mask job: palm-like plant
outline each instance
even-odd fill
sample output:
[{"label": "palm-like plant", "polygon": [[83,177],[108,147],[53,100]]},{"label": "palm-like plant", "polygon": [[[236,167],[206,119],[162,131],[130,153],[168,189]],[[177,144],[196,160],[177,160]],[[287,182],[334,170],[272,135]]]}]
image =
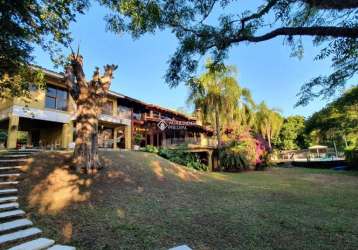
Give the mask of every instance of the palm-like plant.
[{"label": "palm-like plant", "polygon": [[261,134],[268,142],[270,149],[272,149],[272,139],[276,137],[279,133],[281,129],[283,123],[283,119],[281,115],[276,111],[272,109],[268,108],[265,102],[261,102],[258,106],[258,108],[256,114],[256,119],[255,124],[257,132]]},{"label": "palm-like plant", "polygon": [[[215,125],[218,147],[221,147],[221,137],[224,125],[233,124],[239,121],[240,123],[249,123],[250,106],[254,106],[249,89],[241,88],[238,84],[235,77],[237,71],[234,66],[214,65],[209,59],[205,66],[207,71],[199,77],[189,82],[190,92],[187,102],[194,104],[196,108],[200,108],[203,120]],[[245,117],[242,116],[244,113]]]}]

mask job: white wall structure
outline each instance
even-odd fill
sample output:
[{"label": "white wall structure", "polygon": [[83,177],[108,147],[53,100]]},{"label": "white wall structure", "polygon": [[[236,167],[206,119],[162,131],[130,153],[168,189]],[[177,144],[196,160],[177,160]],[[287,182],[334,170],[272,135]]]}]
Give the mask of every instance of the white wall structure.
[{"label": "white wall structure", "polygon": [[34,119],[63,123],[68,123],[71,119],[71,115],[66,112],[48,109],[41,110],[43,109],[30,108],[22,106],[15,105],[11,107],[11,111],[12,115],[15,115],[21,117]]}]

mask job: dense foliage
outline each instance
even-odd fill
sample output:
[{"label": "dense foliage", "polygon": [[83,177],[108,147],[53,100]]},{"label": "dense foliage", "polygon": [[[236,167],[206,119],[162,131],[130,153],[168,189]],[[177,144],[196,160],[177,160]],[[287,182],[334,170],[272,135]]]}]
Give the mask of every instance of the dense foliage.
[{"label": "dense foliage", "polygon": [[165,158],[176,163],[183,165],[189,168],[195,169],[197,170],[206,171],[208,170],[208,166],[202,163],[201,162],[197,154],[185,151],[185,148],[179,148],[174,150],[162,148],[160,148],[158,154],[164,158]]},{"label": "dense foliage", "polygon": [[322,49],[315,59],[331,59],[333,72],[328,76],[318,76],[307,83],[301,88],[299,100],[297,104],[304,105],[317,96],[329,97],[357,73],[358,69],[358,22],[358,2],[350,0],[328,0],[324,1],[302,0],[267,0],[253,9],[243,7],[244,2],[240,1],[214,0],[187,0],[177,1],[155,0],[151,1],[143,0],[100,0],[100,2],[115,11],[107,16],[108,29],[116,33],[128,31],[136,38],[148,32],[154,32],[158,29],[170,28],[179,40],[179,46],[169,62],[170,66],[166,75],[166,79],[170,86],[176,86],[181,82],[188,82],[194,75],[201,57],[210,52],[216,62],[221,62],[227,57],[230,47],[243,43],[252,43],[263,42],[281,36],[285,38],[285,43],[292,47],[292,56],[303,57],[303,52],[302,36],[313,36],[313,44]]},{"label": "dense foliage", "polygon": [[[264,160],[261,159],[268,151],[272,150],[273,141],[277,141],[283,121],[283,119],[278,112],[269,108],[264,102],[257,106],[252,99],[249,90],[239,86],[233,74],[236,69],[232,66],[227,66],[223,64],[215,67],[210,59],[206,65],[206,72],[197,78],[192,79],[189,85],[190,94],[188,100],[189,103],[193,103],[197,111],[200,110],[205,124],[211,126],[216,133],[219,152],[219,163],[222,168],[227,171],[241,171],[257,164],[263,165]],[[266,139],[268,143],[261,143]],[[221,150],[221,146],[225,147]]]},{"label": "dense foliage", "polygon": [[162,157],[171,161],[195,170],[206,171],[208,170],[208,166],[201,162],[200,159],[197,154],[185,151],[185,147],[180,147],[177,149],[158,148],[156,147],[151,145],[147,145],[144,150],[147,152],[154,153],[159,155]]},{"label": "dense foliage", "polygon": [[279,134],[283,123],[283,119],[281,115],[276,111],[267,107],[267,106],[263,101],[258,107],[256,114],[256,118],[255,123],[256,131],[264,137],[268,142],[269,148],[272,149],[273,141],[273,140],[278,139],[277,138]]},{"label": "dense foliage", "polygon": [[278,140],[277,144],[278,148],[286,150],[290,150],[306,148],[307,146],[306,141],[306,137],[304,133],[305,123],[305,119],[303,116],[299,116],[295,115],[297,116],[290,116],[284,119],[284,121],[282,127],[280,131]]},{"label": "dense foliage", "polygon": [[267,150],[265,153],[261,155],[260,160],[260,161],[256,163],[255,168],[255,170],[264,170],[268,168],[273,166],[274,165],[271,159],[271,155]]},{"label": "dense foliage", "polygon": [[349,166],[354,168],[357,169],[358,169],[358,147],[349,147],[345,149],[345,154],[346,160]]},{"label": "dense foliage", "polygon": [[140,146],[141,142],[142,142],[143,138],[141,134],[137,133],[134,138],[135,145]]},{"label": "dense foliage", "polygon": [[144,151],[151,153],[159,154],[157,153],[159,153],[159,149],[156,147],[152,145],[146,145],[146,148],[145,146]]},{"label": "dense foliage", "polygon": [[248,89],[240,87],[235,78],[236,68],[233,66],[220,65],[220,67],[214,67],[212,61],[208,60],[205,66],[207,70],[197,78],[193,78],[189,85],[189,92],[188,103],[194,104],[195,108],[201,111],[202,119],[207,123],[211,124],[215,130],[217,139],[217,144],[220,146],[222,142],[222,138],[226,128],[238,130],[246,125],[246,119],[243,119],[250,111],[254,105],[250,92]]},{"label": "dense foliage", "polygon": [[326,144],[331,146],[334,141],[339,148],[350,147],[358,147],[358,87],[356,86],[348,90],[340,97],[334,101],[326,105],[326,107],[312,115],[307,121],[305,125],[305,132],[310,136],[310,140],[314,143]]},{"label": "dense foliage", "polygon": [[267,142],[260,136],[254,136],[247,132],[241,134],[237,139],[229,142],[223,147],[219,150],[219,160],[221,169],[225,171],[240,171],[252,169],[259,170],[263,170],[271,166],[270,160],[269,147]]},{"label": "dense foliage", "polygon": [[221,148],[219,153],[220,167],[225,171],[234,172],[238,171],[249,170],[250,168],[250,162],[247,158],[246,152],[247,150],[247,144],[236,141],[234,141]]}]

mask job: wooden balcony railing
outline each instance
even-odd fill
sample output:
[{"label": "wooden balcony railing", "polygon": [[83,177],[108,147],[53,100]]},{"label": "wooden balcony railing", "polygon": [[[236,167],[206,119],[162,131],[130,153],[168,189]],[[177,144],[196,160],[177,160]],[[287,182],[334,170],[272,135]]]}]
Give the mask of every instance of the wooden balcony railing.
[{"label": "wooden balcony railing", "polygon": [[198,138],[188,137],[186,138],[168,138],[164,140],[163,141],[163,145],[170,147],[173,147],[182,145],[186,145],[190,146],[191,145],[195,146],[208,147],[216,147],[217,145],[217,143],[215,139],[207,138]]}]

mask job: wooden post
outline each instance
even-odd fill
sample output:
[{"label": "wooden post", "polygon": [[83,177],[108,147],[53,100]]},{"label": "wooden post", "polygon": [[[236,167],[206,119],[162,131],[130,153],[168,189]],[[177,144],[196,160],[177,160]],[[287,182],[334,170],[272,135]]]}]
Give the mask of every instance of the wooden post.
[{"label": "wooden post", "polygon": [[126,126],[125,127],[124,132],[125,144],[125,148],[127,149],[131,149],[132,147],[132,126],[128,125]]},{"label": "wooden post", "polygon": [[208,163],[208,170],[211,172],[213,172],[213,159],[212,154],[213,154],[211,150],[209,150],[207,151]]},{"label": "wooden post", "polygon": [[11,115],[9,118],[8,131],[7,144],[7,148],[9,149],[16,148],[17,144],[17,135],[19,123],[19,117],[17,116]]},{"label": "wooden post", "polygon": [[30,131],[28,131],[27,138],[27,146],[31,146],[32,144],[32,132]]},{"label": "wooden post", "polygon": [[61,143],[61,148],[65,148],[65,149],[69,147],[69,144],[72,140],[73,135],[72,130],[72,122],[70,122],[62,125]]},{"label": "wooden post", "polygon": [[153,145],[154,145],[154,136],[152,132],[150,134],[150,143],[148,144]]},{"label": "wooden post", "polygon": [[117,128],[114,128],[113,131],[113,149],[116,149],[117,147],[117,135],[118,133]]},{"label": "wooden post", "polygon": [[162,146],[165,147],[167,146],[166,139],[166,133],[164,130],[162,133],[162,138],[163,142],[162,140]]}]

